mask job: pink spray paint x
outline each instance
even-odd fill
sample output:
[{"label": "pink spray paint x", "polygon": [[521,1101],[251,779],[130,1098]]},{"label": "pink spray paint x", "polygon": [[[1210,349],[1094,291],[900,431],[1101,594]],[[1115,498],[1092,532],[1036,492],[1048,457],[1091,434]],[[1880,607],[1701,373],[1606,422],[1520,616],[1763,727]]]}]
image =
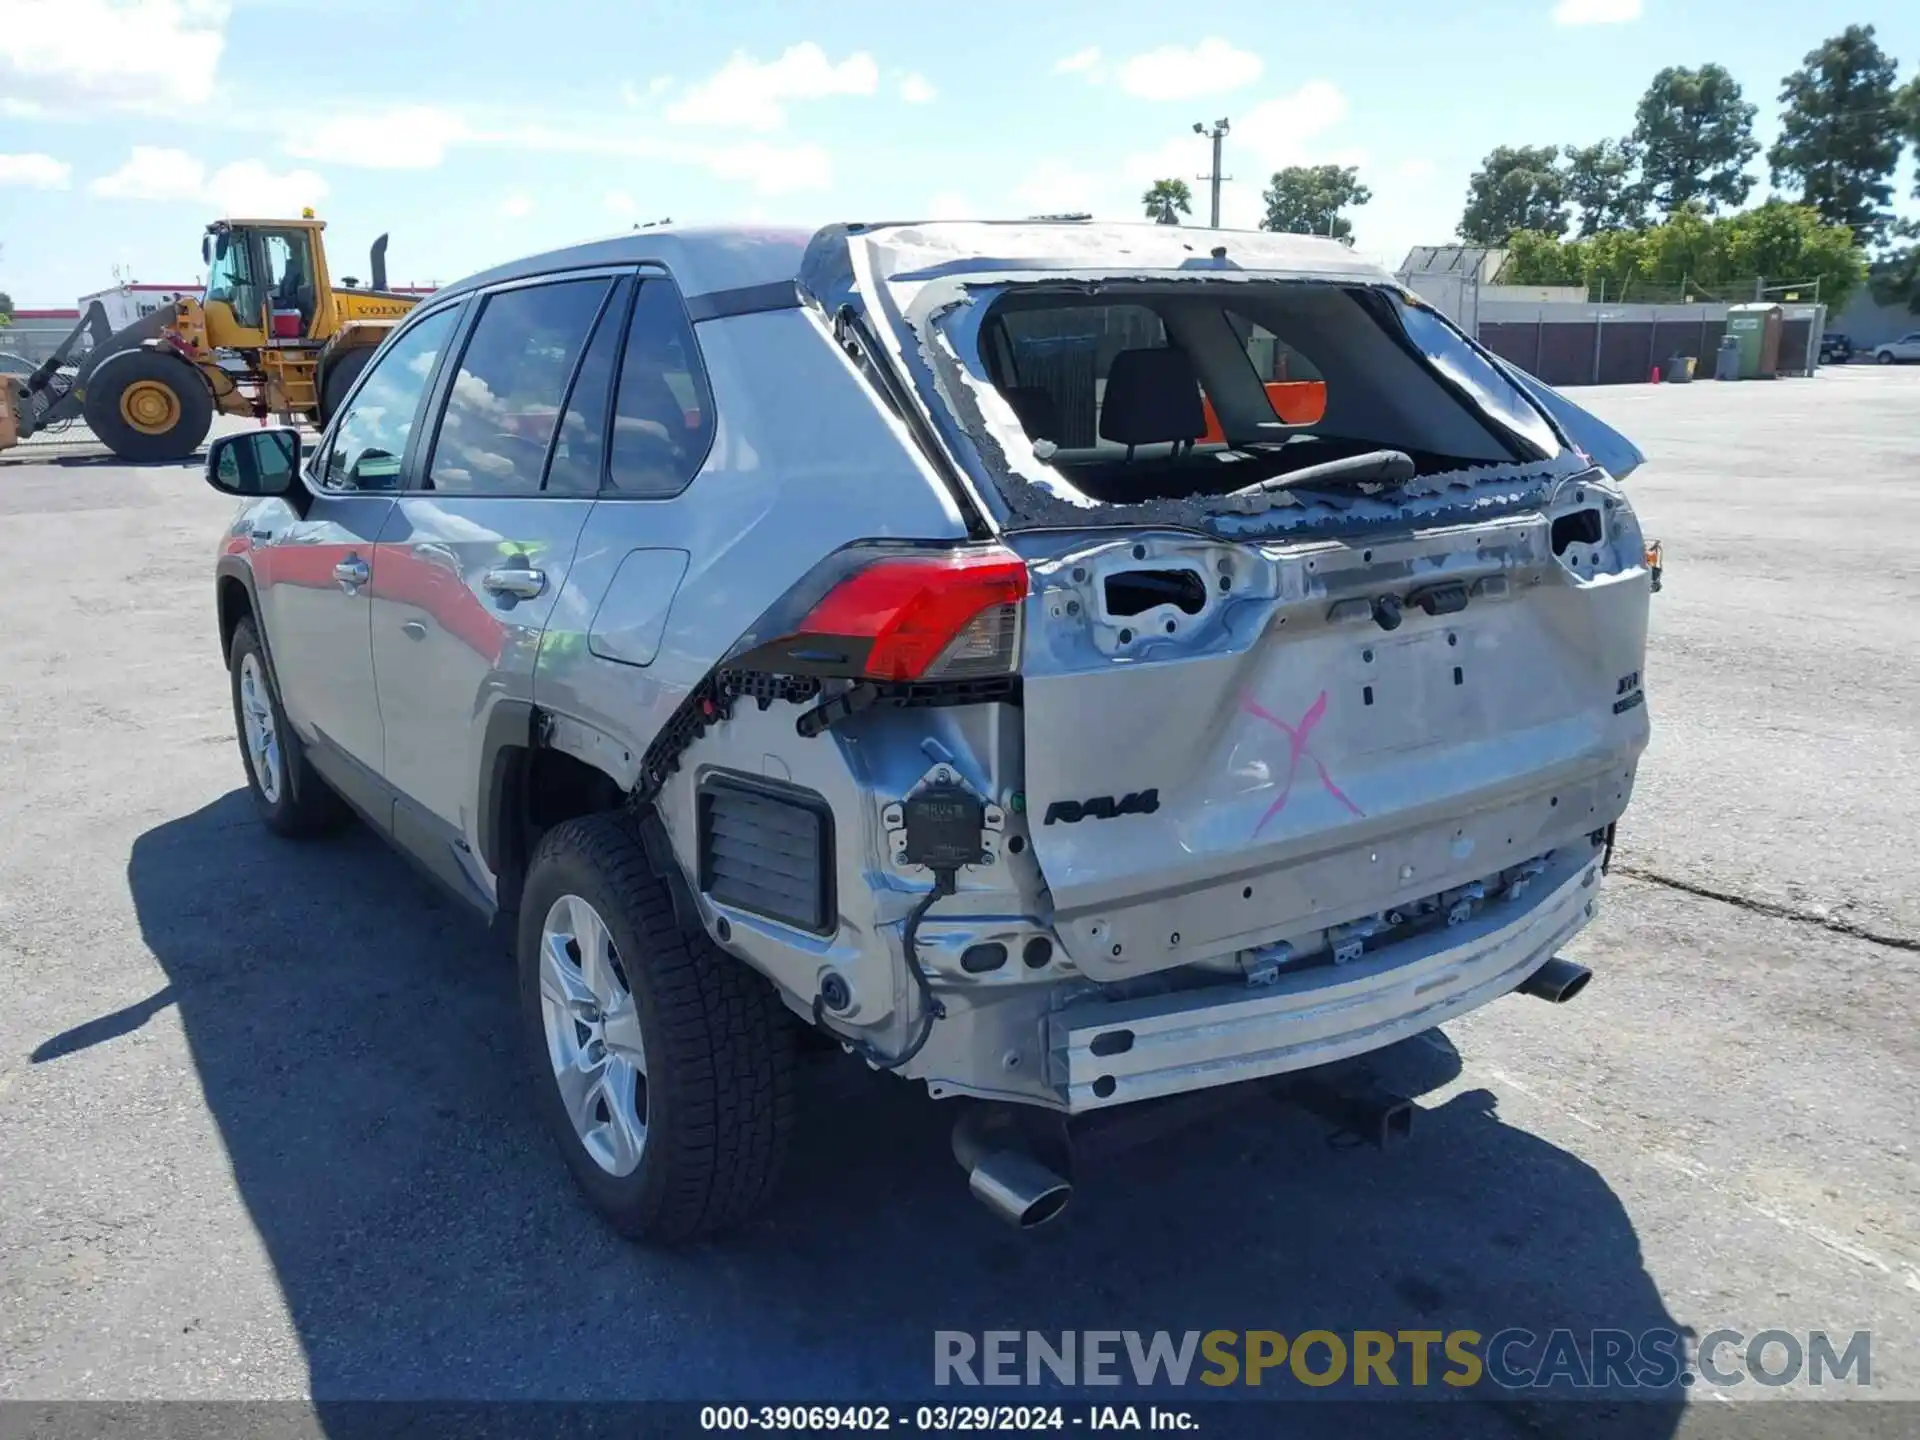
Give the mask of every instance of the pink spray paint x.
[{"label": "pink spray paint x", "polygon": [[1267,823],[1285,808],[1290,798],[1295,778],[1303,758],[1313,765],[1326,792],[1358,817],[1365,813],[1350,800],[1332,779],[1323,763],[1308,748],[1309,737],[1324,716],[1328,701],[1327,692],[1323,690],[1305,712],[1296,728],[1269,711],[1250,695],[1243,698],[1242,710],[1286,732],[1289,745],[1287,775],[1278,795],[1255,827],[1254,836],[1258,835]]}]

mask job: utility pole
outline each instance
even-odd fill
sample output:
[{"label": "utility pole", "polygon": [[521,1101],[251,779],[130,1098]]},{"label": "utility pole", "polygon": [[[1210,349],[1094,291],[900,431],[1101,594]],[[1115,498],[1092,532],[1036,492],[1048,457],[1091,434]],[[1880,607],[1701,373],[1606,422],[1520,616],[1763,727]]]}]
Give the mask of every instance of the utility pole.
[{"label": "utility pole", "polygon": [[1220,225],[1221,181],[1230,177],[1223,176],[1221,169],[1222,140],[1229,132],[1230,127],[1228,119],[1222,118],[1215,121],[1210,129],[1204,122],[1195,122],[1193,126],[1194,133],[1209,137],[1212,143],[1212,158],[1211,175],[1196,177],[1210,182],[1211,192],[1210,226],[1217,229]]}]

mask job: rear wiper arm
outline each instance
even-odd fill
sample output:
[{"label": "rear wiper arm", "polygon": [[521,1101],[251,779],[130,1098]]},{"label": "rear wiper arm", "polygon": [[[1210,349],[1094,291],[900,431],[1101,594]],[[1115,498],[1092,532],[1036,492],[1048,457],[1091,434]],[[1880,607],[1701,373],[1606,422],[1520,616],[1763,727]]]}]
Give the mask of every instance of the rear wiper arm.
[{"label": "rear wiper arm", "polygon": [[1396,487],[1415,477],[1418,467],[1409,455],[1398,450],[1381,449],[1325,462],[1259,481],[1231,492],[1235,497],[1302,488],[1339,487],[1365,485]]}]

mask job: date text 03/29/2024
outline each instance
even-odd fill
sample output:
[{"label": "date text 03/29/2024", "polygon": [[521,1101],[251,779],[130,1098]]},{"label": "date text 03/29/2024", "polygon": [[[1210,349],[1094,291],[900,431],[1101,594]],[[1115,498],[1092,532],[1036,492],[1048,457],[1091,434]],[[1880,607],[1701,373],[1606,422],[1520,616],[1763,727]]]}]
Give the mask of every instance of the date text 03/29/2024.
[{"label": "date text 03/29/2024", "polygon": [[739,1432],[903,1431],[925,1433],[973,1433],[1062,1432],[1070,1430],[1192,1432],[1202,1428],[1190,1410],[1152,1405],[926,1405],[898,1409],[884,1405],[705,1406],[699,1414],[702,1431]]}]

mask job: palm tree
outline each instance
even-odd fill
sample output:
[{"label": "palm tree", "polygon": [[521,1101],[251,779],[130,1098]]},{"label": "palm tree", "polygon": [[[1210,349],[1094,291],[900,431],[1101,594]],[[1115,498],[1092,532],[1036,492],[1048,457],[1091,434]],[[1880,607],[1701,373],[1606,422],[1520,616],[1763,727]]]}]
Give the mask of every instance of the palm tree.
[{"label": "palm tree", "polygon": [[1186,182],[1178,179],[1161,179],[1155,181],[1141,198],[1147,217],[1161,224],[1176,225],[1180,223],[1179,215],[1191,213],[1192,194]]}]

